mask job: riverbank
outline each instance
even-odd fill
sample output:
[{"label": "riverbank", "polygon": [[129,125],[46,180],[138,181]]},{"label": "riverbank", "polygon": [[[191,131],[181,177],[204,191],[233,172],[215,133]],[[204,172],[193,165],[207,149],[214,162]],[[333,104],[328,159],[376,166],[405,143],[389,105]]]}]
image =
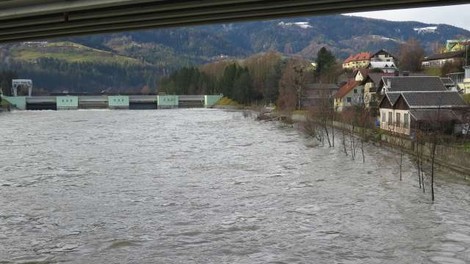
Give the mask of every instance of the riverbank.
[{"label": "riverbank", "polygon": [[0,112],[5,111],[10,111],[11,107],[11,105],[5,100],[1,100],[0,105]]},{"label": "riverbank", "polygon": [[[452,146],[441,145],[437,145],[435,153],[435,164],[443,169],[452,171],[459,174],[464,180],[470,180],[470,152],[465,149]],[[432,144],[428,143],[421,145],[407,137],[403,137],[390,134],[377,128],[375,129],[368,129],[366,132],[370,139],[375,141],[377,146],[389,147],[399,151],[402,149],[406,153],[416,159],[416,150],[418,147],[422,148],[424,160],[429,163],[431,160]],[[259,112],[258,120],[278,120],[282,122],[295,123],[302,127],[308,120],[307,115],[308,115],[307,111],[294,111],[293,113],[289,114],[274,111],[267,113]],[[359,127],[354,127],[348,124],[342,123],[338,121],[333,121],[332,126],[338,131],[352,131],[358,136],[364,133],[363,128]]]}]

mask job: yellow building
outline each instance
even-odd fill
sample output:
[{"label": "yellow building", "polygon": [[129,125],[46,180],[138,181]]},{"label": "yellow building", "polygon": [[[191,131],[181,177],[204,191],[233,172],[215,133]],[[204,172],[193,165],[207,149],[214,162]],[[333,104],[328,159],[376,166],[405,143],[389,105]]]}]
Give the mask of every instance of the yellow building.
[{"label": "yellow building", "polygon": [[461,39],[459,40],[447,40],[446,45],[446,51],[444,52],[454,52],[461,51],[465,50],[468,45],[470,45],[470,39]]}]

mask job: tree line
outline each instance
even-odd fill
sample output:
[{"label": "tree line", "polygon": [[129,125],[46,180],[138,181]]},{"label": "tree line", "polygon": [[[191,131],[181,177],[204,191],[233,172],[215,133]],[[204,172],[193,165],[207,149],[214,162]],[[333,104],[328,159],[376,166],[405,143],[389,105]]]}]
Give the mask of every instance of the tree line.
[{"label": "tree line", "polygon": [[277,98],[278,83],[281,75],[281,70],[284,62],[280,53],[273,52],[268,53],[251,57],[243,61],[220,61],[204,65],[200,67],[184,67],[174,72],[160,81],[160,86],[159,91],[169,94],[221,94],[239,102],[245,104],[263,100],[274,103]]},{"label": "tree line", "polygon": [[23,62],[13,61],[6,65],[0,65],[0,71],[2,74],[0,77],[0,84],[4,93],[8,95],[11,85],[11,79],[18,78],[33,79],[34,91],[35,94],[47,94],[51,92],[62,92],[66,91],[78,93],[124,92],[138,91],[147,85],[151,90],[155,90],[158,76],[163,74],[163,69],[149,65],[112,64],[83,62],[69,62],[62,60],[51,58],[40,58],[32,62]]},{"label": "tree line", "polygon": [[289,110],[295,109],[300,95],[298,91],[303,91],[308,83],[320,80],[327,81],[335,81],[338,65],[334,56],[325,47],[318,52],[315,68],[312,64],[312,60],[308,60],[298,57],[285,57],[279,53],[273,51],[253,56],[241,61],[220,61],[198,67],[184,67],[174,72],[160,81],[159,91],[169,94],[222,94],[243,104],[250,104],[256,102],[277,104],[279,108]]},{"label": "tree line", "polygon": [[0,72],[0,89],[3,94],[7,96],[11,95],[12,79],[14,79],[18,78],[16,72],[11,70],[3,70],[1,71]]}]

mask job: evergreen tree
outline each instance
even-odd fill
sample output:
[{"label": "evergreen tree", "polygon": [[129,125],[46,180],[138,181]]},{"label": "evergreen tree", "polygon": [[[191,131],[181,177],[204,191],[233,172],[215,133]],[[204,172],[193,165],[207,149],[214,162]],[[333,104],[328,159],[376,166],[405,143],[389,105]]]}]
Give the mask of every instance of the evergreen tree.
[{"label": "evergreen tree", "polygon": [[17,76],[16,72],[12,71],[1,71],[0,74],[0,88],[5,96],[10,96],[11,94],[11,89],[12,79],[16,79],[17,77]]},{"label": "evergreen tree", "polygon": [[318,51],[316,61],[316,76],[318,80],[318,81],[322,81],[331,82],[331,78],[334,73],[336,66],[337,65],[335,56],[328,50],[324,47],[323,47]]}]

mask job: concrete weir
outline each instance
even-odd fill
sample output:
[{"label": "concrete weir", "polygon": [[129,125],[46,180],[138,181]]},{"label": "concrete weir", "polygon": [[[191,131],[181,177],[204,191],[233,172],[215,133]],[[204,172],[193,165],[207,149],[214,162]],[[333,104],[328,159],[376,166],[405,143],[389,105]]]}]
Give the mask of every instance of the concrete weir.
[{"label": "concrete weir", "polygon": [[79,104],[78,97],[76,96],[59,96],[57,97],[56,98],[56,106],[57,110],[74,110],[78,109]]},{"label": "concrete weir", "polygon": [[180,108],[180,107],[187,108],[211,107],[217,103],[222,97],[222,95],[160,95],[156,96],[152,95],[112,95],[82,96],[65,95],[61,96],[15,96],[11,97],[7,96],[2,96],[3,99],[9,102],[14,109],[23,110],[66,110],[89,109],[157,109]]}]

